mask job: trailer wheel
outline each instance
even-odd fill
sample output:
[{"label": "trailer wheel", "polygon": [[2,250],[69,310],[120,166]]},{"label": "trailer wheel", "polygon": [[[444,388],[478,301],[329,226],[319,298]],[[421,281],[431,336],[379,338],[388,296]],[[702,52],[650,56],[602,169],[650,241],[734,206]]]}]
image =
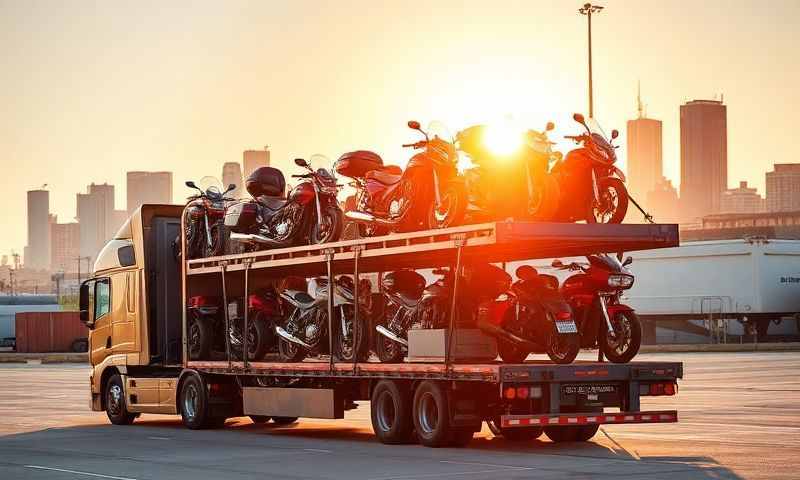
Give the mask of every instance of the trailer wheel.
[{"label": "trailer wheel", "polygon": [[414,394],[413,409],[413,419],[418,438],[423,445],[430,447],[463,446],[467,444],[472,437],[473,433],[471,429],[451,427],[450,422],[449,392],[442,384],[430,381],[424,381],[419,386]]},{"label": "trailer wheel", "polygon": [[549,439],[556,443],[573,442],[585,442],[592,438],[597,432],[599,428],[599,425],[595,424],[593,425],[574,426],[552,427],[545,427],[544,432]]},{"label": "trailer wheel", "polygon": [[199,429],[214,428],[221,427],[225,421],[225,417],[212,417],[210,409],[208,392],[204,381],[198,375],[190,375],[182,382],[179,394],[179,407],[183,422],[186,427],[194,430]]},{"label": "trailer wheel", "polygon": [[271,418],[270,416],[253,415],[249,415],[249,417],[254,424],[264,424],[269,422]]},{"label": "trailer wheel", "polygon": [[281,426],[285,426],[290,425],[297,422],[298,418],[299,417],[272,417],[273,420],[275,424]]},{"label": "trailer wheel", "polygon": [[374,387],[371,402],[371,419],[374,433],[383,444],[398,444],[409,443],[413,441],[412,398],[410,391],[399,386],[396,382],[389,380],[382,380]]},{"label": "trailer wheel", "polygon": [[138,415],[130,412],[127,409],[126,395],[124,389],[124,384],[119,374],[114,374],[108,381],[105,388],[105,403],[107,415],[112,424],[119,425],[130,425]]}]

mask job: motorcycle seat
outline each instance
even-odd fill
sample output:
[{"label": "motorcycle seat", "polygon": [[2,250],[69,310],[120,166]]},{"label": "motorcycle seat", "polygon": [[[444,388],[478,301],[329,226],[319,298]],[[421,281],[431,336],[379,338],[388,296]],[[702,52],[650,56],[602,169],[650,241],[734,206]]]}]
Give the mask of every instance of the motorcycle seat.
[{"label": "motorcycle seat", "polygon": [[315,299],[310,295],[306,292],[302,291],[290,290],[284,292],[285,296],[289,297],[291,303],[300,308],[309,308],[314,305]]},{"label": "motorcycle seat", "polygon": [[370,171],[366,173],[365,178],[374,180],[386,185],[392,185],[398,183],[402,177],[402,168],[393,165],[389,165],[382,168]]},{"label": "motorcycle seat", "polygon": [[415,308],[419,303],[422,297],[412,297],[402,293],[398,292],[392,294],[392,298],[400,303],[401,306],[408,308]]},{"label": "motorcycle seat", "polygon": [[280,209],[287,203],[287,199],[281,197],[261,196],[257,199],[259,204],[266,208],[270,212],[274,212]]}]

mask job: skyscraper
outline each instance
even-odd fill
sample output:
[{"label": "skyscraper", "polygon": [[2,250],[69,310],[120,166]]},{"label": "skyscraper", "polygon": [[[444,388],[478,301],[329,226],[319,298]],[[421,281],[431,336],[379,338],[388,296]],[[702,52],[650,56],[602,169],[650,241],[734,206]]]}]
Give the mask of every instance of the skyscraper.
[{"label": "skyscraper", "polygon": [[254,170],[260,167],[270,165],[270,151],[268,150],[268,146],[264,146],[264,150],[247,150],[243,152],[243,164],[244,168],[243,177],[246,180]]},{"label": "skyscraper", "polygon": [[49,191],[42,189],[37,190],[32,190],[27,192],[27,245],[25,249],[25,265],[30,268],[39,269],[46,269],[50,267],[50,225],[49,202]]},{"label": "skyscraper", "polygon": [[236,185],[236,189],[229,193],[228,195],[233,198],[240,198],[242,194],[243,179],[241,165],[237,162],[227,162],[223,165],[222,174],[222,180],[223,188],[227,188],[231,184]]},{"label": "skyscraper", "polygon": [[87,194],[77,194],[77,210],[79,245],[79,257],[90,257],[93,261],[97,254],[107,241],[113,237],[119,227],[114,205],[114,186],[106,184],[91,184],[87,188]]},{"label": "skyscraper", "polygon": [[637,98],[638,110],[638,118],[627,121],[627,153],[628,187],[633,197],[638,200],[644,201],[649,193],[655,189],[662,177],[662,121],[646,118],[640,96],[639,94]]},{"label": "skyscraper", "polygon": [[173,203],[173,194],[172,187],[173,183],[172,172],[155,172],[133,171],[127,173],[127,209],[129,215],[143,204],[169,204]]},{"label": "skyscraper", "polygon": [[766,198],[767,210],[771,212],[792,211],[800,211],[800,164],[795,163],[791,164],[775,164],[773,172],[766,172]]},{"label": "skyscraper", "polygon": [[727,189],[727,141],[726,108],[722,101],[710,100],[693,100],[680,107],[681,153],[681,200],[684,218],[696,218],[719,212],[722,192]]},{"label": "skyscraper", "polygon": [[77,268],[77,258],[80,254],[80,230],[79,223],[61,223],[53,222],[51,225],[51,270],[69,273],[75,272]]},{"label": "skyscraper", "polygon": [[678,211],[679,207],[679,201],[677,191],[669,179],[661,176],[653,187],[646,195],[646,210],[653,216],[656,222],[663,223],[678,223],[679,219]]}]

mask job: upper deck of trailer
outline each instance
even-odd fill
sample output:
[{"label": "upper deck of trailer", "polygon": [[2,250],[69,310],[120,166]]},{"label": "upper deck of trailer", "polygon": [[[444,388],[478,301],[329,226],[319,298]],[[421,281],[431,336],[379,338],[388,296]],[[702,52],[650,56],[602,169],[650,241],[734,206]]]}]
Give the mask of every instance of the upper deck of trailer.
[{"label": "upper deck of trailer", "polygon": [[520,222],[496,222],[434,230],[430,230],[314,245],[268,250],[191,260],[187,265],[187,276],[196,276],[220,272],[223,267],[230,272],[249,270],[251,275],[278,277],[294,275],[311,276],[325,274],[329,260],[335,273],[352,273],[357,258],[360,273],[377,272],[406,268],[432,268],[454,263],[460,246],[465,263],[475,259],[486,262],[504,262],[542,258],[575,256],[602,253],[612,253],[673,247],[679,245],[678,226],[674,224],[587,224]]}]

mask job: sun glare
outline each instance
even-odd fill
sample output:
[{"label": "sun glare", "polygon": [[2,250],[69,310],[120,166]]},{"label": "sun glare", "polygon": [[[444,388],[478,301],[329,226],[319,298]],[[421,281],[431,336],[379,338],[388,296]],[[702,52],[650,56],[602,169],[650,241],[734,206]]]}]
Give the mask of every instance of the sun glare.
[{"label": "sun glare", "polygon": [[487,148],[493,153],[497,155],[509,155],[515,152],[522,146],[523,140],[523,135],[519,130],[509,125],[490,125],[485,131],[483,140]]}]

